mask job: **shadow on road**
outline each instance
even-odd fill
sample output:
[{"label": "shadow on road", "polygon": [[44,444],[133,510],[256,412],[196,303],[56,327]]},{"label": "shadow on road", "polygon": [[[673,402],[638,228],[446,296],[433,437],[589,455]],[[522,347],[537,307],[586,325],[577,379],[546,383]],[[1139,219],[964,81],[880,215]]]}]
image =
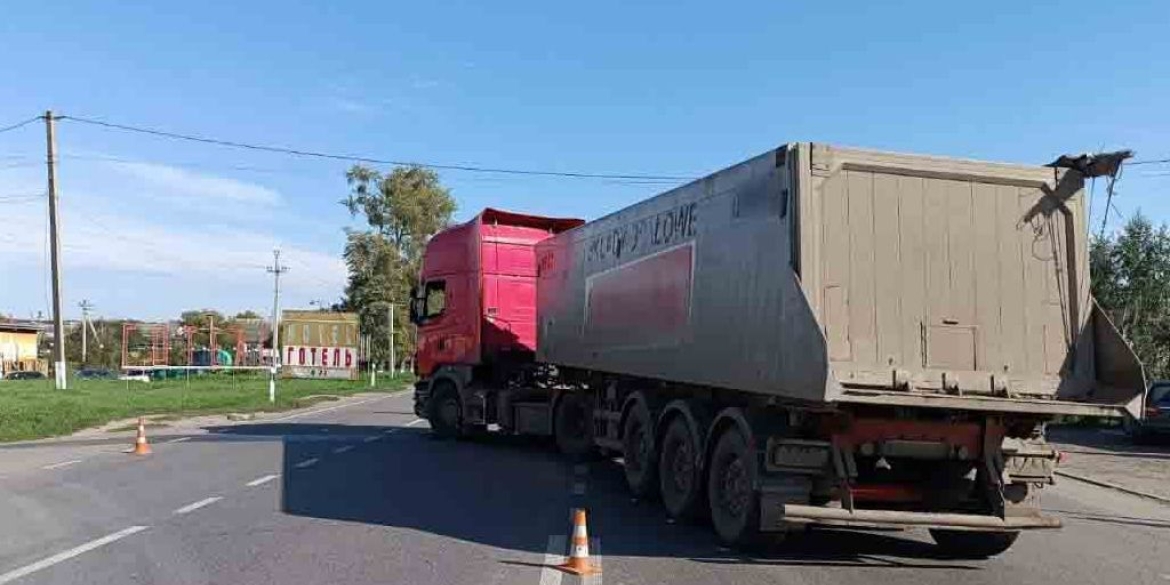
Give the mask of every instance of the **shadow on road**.
[{"label": "shadow on road", "polygon": [[[627,493],[620,464],[607,460],[590,461],[588,474],[580,475],[544,441],[491,435],[471,441],[445,441],[432,438],[426,429],[336,425],[295,422],[208,428],[213,434],[258,438],[280,438],[283,442],[282,511],[290,515],[392,527],[524,553],[544,554],[551,535],[568,536],[571,507],[583,506],[589,510],[590,535],[601,539],[605,556],[686,558],[703,563],[749,563],[784,565],[864,566],[878,568],[979,569],[942,559],[931,544],[888,534],[818,531],[795,535],[782,545],[746,555],[718,546],[707,524],[670,523],[658,503],[632,500]],[[572,496],[574,483],[587,477],[587,495]],[[510,557],[500,562],[530,563],[531,557]]]},{"label": "shadow on road", "polygon": [[1048,431],[1047,437],[1050,442],[1066,445],[1073,445],[1097,450],[1096,452],[1069,449],[1065,452],[1083,455],[1104,455],[1120,457],[1129,457],[1156,460],[1170,460],[1170,440],[1151,437],[1140,444],[1134,444],[1129,437],[1113,432],[1108,432],[1104,429],[1073,427],[1051,427]]}]

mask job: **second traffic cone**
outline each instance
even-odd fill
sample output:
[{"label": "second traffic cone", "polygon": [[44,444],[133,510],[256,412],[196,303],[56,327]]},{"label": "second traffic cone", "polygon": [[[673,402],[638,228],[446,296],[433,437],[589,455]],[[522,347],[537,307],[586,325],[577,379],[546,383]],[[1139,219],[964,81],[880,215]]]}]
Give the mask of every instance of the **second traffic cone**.
[{"label": "second traffic cone", "polygon": [[145,430],[145,425],[144,418],[140,417],[138,422],[137,435],[132,453],[138,455],[147,455],[153,453],[147,441]]},{"label": "second traffic cone", "polygon": [[586,510],[578,508],[574,510],[573,530],[570,548],[570,555],[566,562],[556,567],[561,570],[570,573],[583,576],[596,574],[602,571],[589,562],[589,542],[586,524]]}]

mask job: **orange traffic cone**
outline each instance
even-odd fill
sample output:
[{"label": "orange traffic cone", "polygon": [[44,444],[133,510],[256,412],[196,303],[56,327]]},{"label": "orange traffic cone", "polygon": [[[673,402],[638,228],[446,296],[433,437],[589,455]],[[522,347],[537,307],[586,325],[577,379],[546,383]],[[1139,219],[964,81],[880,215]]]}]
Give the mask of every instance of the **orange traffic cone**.
[{"label": "orange traffic cone", "polygon": [[596,574],[602,571],[589,562],[589,542],[586,524],[586,510],[578,508],[574,510],[573,530],[570,548],[570,555],[566,562],[556,567],[561,570],[570,573],[583,576]]},{"label": "orange traffic cone", "polygon": [[153,453],[147,441],[144,418],[140,417],[138,422],[137,435],[132,453],[138,455],[147,455]]}]

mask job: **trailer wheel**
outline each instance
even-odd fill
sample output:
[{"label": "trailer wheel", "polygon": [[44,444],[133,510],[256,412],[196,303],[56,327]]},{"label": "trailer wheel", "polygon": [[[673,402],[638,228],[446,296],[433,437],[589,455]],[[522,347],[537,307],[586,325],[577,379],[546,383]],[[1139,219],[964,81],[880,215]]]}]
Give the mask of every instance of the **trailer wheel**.
[{"label": "trailer wheel", "polygon": [[929,532],[941,551],[948,557],[963,559],[979,559],[991,557],[1002,553],[1009,549],[1019,536],[1019,531],[1007,532],[993,532],[963,531],[940,529],[930,529]]},{"label": "trailer wheel", "polygon": [[737,428],[729,428],[720,435],[711,458],[708,481],[708,498],[712,522],[718,537],[727,545],[741,548],[754,546],[760,542],[759,517],[759,495],[754,488],[756,477],[755,459]]},{"label": "trailer wheel", "polygon": [[643,498],[653,495],[657,486],[657,455],[651,415],[646,407],[639,403],[633,406],[625,421],[622,434],[624,467],[625,477],[630,490],[636,497]]},{"label": "trailer wheel", "polygon": [[669,515],[676,518],[692,518],[696,516],[702,501],[701,450],[684,418],[680,416],[672,419],[663,437],[658,466],[659,485],[662,501]]},{"label": "trailer wheel", "polygon": [[461,422],[461,408],[456,388],[450,382],[437,382],[435,391],[430,401],[429,423],[435,436],[445,439],[457,438],[460,434]]},{"label": "trailer wheel", "polygon": [[558,450],[563,454],[573,458],[579,458],[588,455],[593,449],[592,418],[592,410],[588,400],[582,394],[570,393],[564,395],[557,403],[554,413],[553,427],[554,437]]}]

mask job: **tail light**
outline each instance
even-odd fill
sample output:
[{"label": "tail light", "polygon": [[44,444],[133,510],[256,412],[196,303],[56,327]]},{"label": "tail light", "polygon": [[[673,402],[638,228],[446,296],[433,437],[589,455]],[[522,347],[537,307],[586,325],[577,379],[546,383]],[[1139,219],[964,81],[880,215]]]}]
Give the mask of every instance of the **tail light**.
[{"label": "tail light", "polygon": [[1162,414],[1160,408],[1153,406],[1147,406],[1145,409],[1145,418],[1154,418],[1158,417]]}]

